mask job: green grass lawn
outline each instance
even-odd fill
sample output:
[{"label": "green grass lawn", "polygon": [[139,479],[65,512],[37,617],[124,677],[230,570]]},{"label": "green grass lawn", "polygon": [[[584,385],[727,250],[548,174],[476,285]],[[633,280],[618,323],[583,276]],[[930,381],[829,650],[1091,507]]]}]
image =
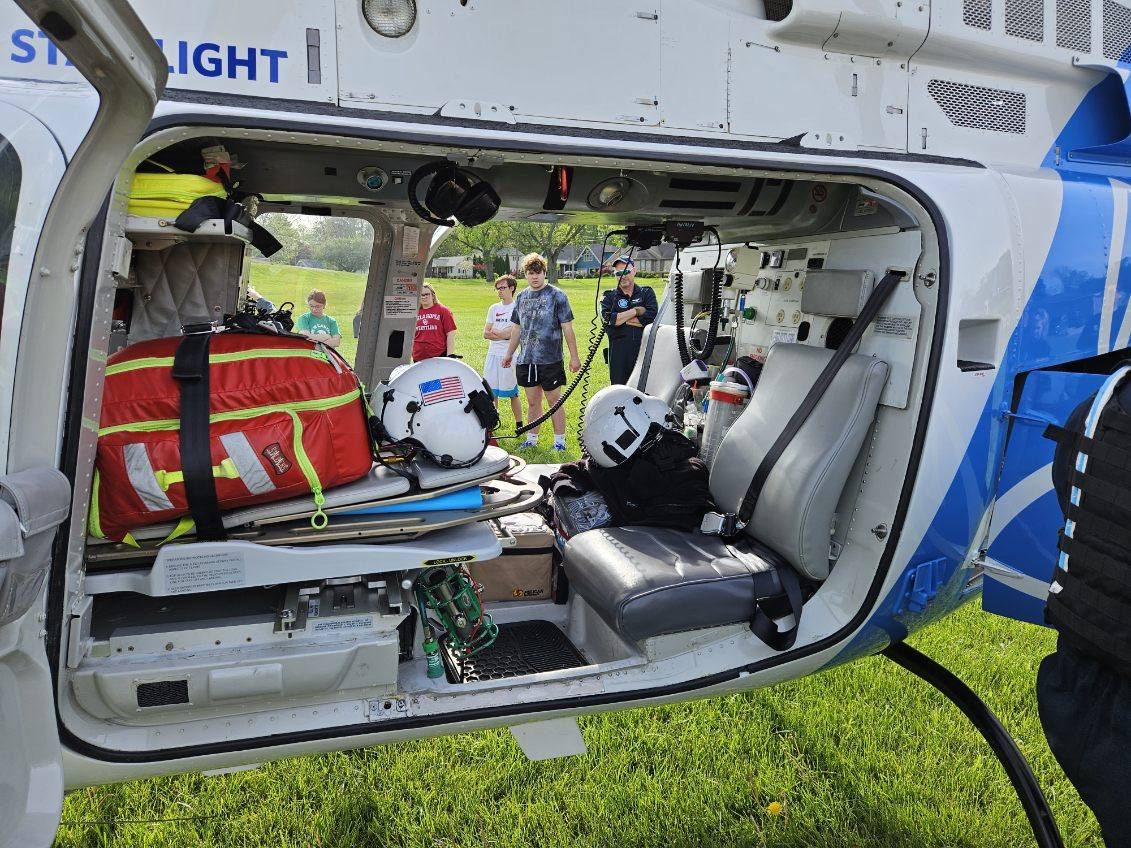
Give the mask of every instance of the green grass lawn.
[{"label": "green grass lawn", "polygon": [[[1031,833],[1007,779],[987,747],[954,706],[888,660],[874,657],[817,675],[744,695],[585,717],[580,722],[590,751],[582,758],[528,763],[506,731],[485,732],[272,763],[253,771],[211,778],[189,775],[77,791],[67,798],[59,846],[407,846],[442,848],[490,846],[773,846],[853,848],[872,846],[1012,848],[1032,844]],[[1052,632],[984,614],[975,602],[913,637],[911,643],[955,672],[980,694],[1017,739],[1044,788],[1068,846],[1101,846],[1098,827],[1052,758],[1040,730],[1032,688],[1038,662],[1054,647]],[[353,275],[255,265],[251,277],[265,295],[299,301],[313,285],[328,291],[331,313],[343,324],[347,356],[354,350],[347,324],[361,299],[361,282]],[[460,320],[459,352],[478,367],[487,348],[480,331],[494,291],[483,281],[436,281],[440,297]],[[583,348],[592,309],[592,281],[567,284]],[[552,461],[547,427],[539,450],[528,452],[531,461]],[[608,380],[600,356],[593,370],[595,389]],[[577,420],[578,400],[570,399],[570,420]]]}]

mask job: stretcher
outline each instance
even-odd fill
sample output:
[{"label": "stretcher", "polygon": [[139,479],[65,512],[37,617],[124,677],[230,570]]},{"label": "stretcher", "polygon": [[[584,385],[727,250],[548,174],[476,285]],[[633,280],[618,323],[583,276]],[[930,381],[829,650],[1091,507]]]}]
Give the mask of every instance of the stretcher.
[{"label": "stretcher", "polygon": [[[509,455],[505,450],[491,446],[477,464],[466,468],[444,469],[425,459],[413,460],[405,469],[417,481],[417,485],[386,466],[374,465],[369,474],[358,480],[326,491],[323,510],[331,519],[325,531],[314,531],[315,538],[325,538],[322,534],[333,528],[340,513],[372,506],[413,502],[428,499],[501,477],[517,474],[526,465],[520,458]],[[222,517],[224,527],[229,530],[256,528],[266,525],[304,522],[310,531],[309,520],[315,513],[315,505],[309,495],[225,512]],[[133,533],[135,540],[145,549],[145,542],[166,539],[175,529],[175,524],[167,523],[138,528]],[[95,561],[108,550],[131,547],[91,537],[88,541],[88,561]],[[193,537],[190,532],[180,540],[191,541]]]},{"label": "stretcher", "polygon": [[[326,510],[332,521],[323,529],[312,528],[309,519],[314,510],[308,497],[274,503],[225,515],[229,538],[219,542],[195,542],[191,536],[165,543],[158,527],[134,545],[119,543],[91,544],[87,550],[86,591],[92,595],[124,591],[156,596],[247,587],[300,580],[312,580],[419,568],[448,557],[467,557],[469,561],[494,558],[502,548],[486,521],[536,508],[544,497],[540,485],[517,478],[525,463],[493,447],[479,464],[466,469],[445,469],[414,462],[420,486],[379,467],[365,479],[328,492]],[[468,509],[428,509],[428,504],[438,495],[462,490],[478,485],[483,505]],[[368,505],[404,504],[421,501],[421,511],[351,515],[343,513]],[[380,493],[399,493],[380,499]]]}]

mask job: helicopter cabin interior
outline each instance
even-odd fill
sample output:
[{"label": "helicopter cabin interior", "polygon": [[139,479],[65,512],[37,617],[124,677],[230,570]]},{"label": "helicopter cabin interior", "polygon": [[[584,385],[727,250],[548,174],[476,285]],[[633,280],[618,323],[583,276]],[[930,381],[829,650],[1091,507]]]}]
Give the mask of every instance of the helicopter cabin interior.
[{"label": "helicopter cabin interior", "polygon": [[[198,542],[191,531],[167,541],[171,526],[139,527],[128,544],[98,538],[73,525],[59,566],[64,597],[57,700],[67,731],[90,745],[127,754],[262,739],[286,729],[326,735],[372,732],[403,717],[438,723],[502,704],[536,713],[544,704],[591,695],[627,700],[802,649],[838,631],[860,611],[877,572],[907,470],[939,307],[939,239],[927,211],[908,192],[870,176],[728,168],[686,163],[449,148],[260,130],[212,128],[164,130],[147,138],[127,161],[94,239],[96,262],[84,280],[94,304],[81,420],[98,423],[107,355],[144,340],[179,335],[181,325],[238,311],[248,284],[250,228],[211,219],[190,233],[161,218],[131,214],[127,204],[136,172],[200,173],[201,150],[221,144],[239,163],[239,190],[258,195],[258,211],[363,218],[374,233],[354,367],[364,384],[372,387],[409,359],[418,295],[437,226],[420,219],[408,201],[412,174],[437,159],[456,164],[498,193],[500,219],[630,225],[658,235],[671,220],[710,227],[679,249],[685,315],[717,308],[718,340],[708,358],[712,374],[744,355],[764,362],[760,379],[744,409],[713,448],[709,488],[721,512],[736,512],[757,467],[851,330],[876,286],[895,275],[894,290],[780,456],[738,541],[692,532],[630,528],[591,530],[567,540],[556,555],[566,579],[551,598],[484,603],[500,633],[493,648],[470,657],[442,649],[443,674],[430,667],[415,581],[430,563],[495,559],[504,544],[490,519],[534,511],[544,500],[536,469],[494,446],[471,468],[447,469],[417,459],[413,482],[378,465],[361,481],[325,491],[326,527],[312,528],[310,498],[264,503],[224,514],[228,541]],[[646,337],[632,382],[669,403],[682,403],[681,360],[671,299],[657,287],[661,317]],[[773,619],[777,632],[797,631],[792,648],[783,651],[751,632],[757,575],[794,574],[805,605]],[[75,514],[89,514],[99,432],[89,424],[78,433]],[[412,511],[412,503],[475,485],[483,492],[483,507],[443,512]],[[357,503],[401,504],[407,512],[350,515]],[[959,356],[979,360],[978,328],[972,328]],[[583,360],[588,315],[576,316]]]}]

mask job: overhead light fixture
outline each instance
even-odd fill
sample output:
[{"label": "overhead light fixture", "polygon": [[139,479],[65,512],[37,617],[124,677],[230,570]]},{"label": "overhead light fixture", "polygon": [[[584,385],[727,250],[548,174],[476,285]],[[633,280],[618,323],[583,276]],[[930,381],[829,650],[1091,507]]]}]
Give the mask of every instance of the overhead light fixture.
[{"label": "overhead light fixture", "polygon": [[631,182],[625,177],[616,177],[607,180],[595,187],[589,198],[590,205],[599,208],[610,208],[619,204],[627,195],[631,187]]},{"label": "overhead light fixture", "polygon": [[605,179],[592,188],[587,195],[587,203],[590,208],[597,211],[626,211],[637,208],[648,199],[648,191],[641,183],[629,176],[620,175]]},{"label": "overhead light fixture", "polygon": [[398,38],[403,36],[411,30],[416,20],[417,12],[415,0],[362,0],[362,11],[367,22],[373,30],[383,37]]}]

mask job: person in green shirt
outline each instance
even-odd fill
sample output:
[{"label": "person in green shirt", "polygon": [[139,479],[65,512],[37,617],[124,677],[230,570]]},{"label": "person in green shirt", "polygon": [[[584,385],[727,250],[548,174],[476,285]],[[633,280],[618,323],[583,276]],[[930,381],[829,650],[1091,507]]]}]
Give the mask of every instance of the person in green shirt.
[{"label": "person in green shirt", "polygon": [[310,292],[307,299],[309,311],[298,318],[294,326],[294,332],[303,335],[312,340],[337,348],[342,340],[337,321],[325,313],[326,307],[326,296],[323,291],[316,289]]}]

